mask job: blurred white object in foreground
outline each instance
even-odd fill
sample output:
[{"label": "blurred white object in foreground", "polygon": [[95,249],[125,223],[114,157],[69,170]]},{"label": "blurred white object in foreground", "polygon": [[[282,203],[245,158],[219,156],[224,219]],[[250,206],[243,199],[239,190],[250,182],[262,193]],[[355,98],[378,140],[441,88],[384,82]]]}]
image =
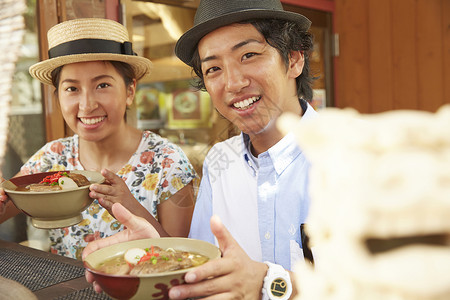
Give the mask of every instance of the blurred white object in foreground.
[{"label": "blurred white object in foreground", "polygon": [[310,181],[311,205],[307,228],[311,244],[317,254],[314,269],[306,264],[298,264],[295,269],[299,293],[297,300],[380,300],[438,300],[450,298],[450,107],[446,105],[435,113],[419,111],[394,111],[370,115],[364,115],[350,109],[343,110],[330,108],[321,111],[319,118],[298,123],[298,117],[293,115],[282,115],[277,124],[282,132],[293,132],[299,144],[312,164]]}]

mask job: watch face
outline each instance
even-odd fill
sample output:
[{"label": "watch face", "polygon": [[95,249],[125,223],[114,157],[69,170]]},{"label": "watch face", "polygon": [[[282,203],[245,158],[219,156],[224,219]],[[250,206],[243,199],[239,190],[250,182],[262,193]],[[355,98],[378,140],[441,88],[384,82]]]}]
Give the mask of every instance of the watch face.
[{"label": "watch face", "polygon": [[273,280],[270,287],[270,292],[273,296],[274,297],[282,298],[283,297],[287,294],[288,290],[288,285],[286,281],[282,278],[277,278]]}]

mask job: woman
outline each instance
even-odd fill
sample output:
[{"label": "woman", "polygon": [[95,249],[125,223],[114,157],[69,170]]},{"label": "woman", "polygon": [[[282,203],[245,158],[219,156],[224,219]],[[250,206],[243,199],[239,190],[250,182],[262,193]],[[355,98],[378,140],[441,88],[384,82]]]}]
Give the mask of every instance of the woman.
[{"label": "woman", "polygon": [[[81,252],[89,241],[114,234],[122,230],[123,226],[113,218],[111,207],[113,203],[119,202],[135,214],[151,221],[161,235],[187,236],[194,204],[194,183],[198,181],[194,169],[180,148],[150,131],[142,132],[126,123],[125,114],[127,107],[132,104],[136,90],[136,82],[150,71],[151,63],[148,59],[136,56],[133,52],[126,28],[117,22],[104,19],[77,19],[61,23],[51,28],[48,33],[49,49],[49,59],[30,67],[30,74],[42,82],[53,85],[64,119],[75,135],[50,142],[43,147],[24,164],[19,175],[58,170],[80,169],[101,171],[109,185],[90,185],[90,197],[97,199],[83,213],[83,222],[67,228],[50,230],[51,251],[68,257],[81,258]],[[6,220],[20,212],[0,189],[0,211],[3,211],[0,221]]]}]

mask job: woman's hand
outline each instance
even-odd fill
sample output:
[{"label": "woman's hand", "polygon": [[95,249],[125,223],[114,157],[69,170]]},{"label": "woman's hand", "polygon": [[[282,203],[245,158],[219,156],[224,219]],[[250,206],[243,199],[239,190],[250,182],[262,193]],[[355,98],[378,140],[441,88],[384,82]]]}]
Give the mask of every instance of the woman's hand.
[{"label": "woman's hand", "polygon": [[[3,188],[0,188],[0,223],[2,223],[5,221],[21,212],[14,204],[6,194]],[[0,182],[6,181],[3,179],[0,175]],[[19,176],[21,175],[20,171],[19,173],[14,176]]]},{"label": "woman's hand", "polygon": [[117,219],[112,208],[115,203],[120,203],[130,212],[135,215],[145,219],[154,227],[161,236],[167,236],[169,235],[162,226],[145,207],[140,204],[132,194],[125,182],[118,176],[114,173],[104,168],[101,172],[105,178],[107,184],[92,184],[90,187],[90,191],[89,196],[92,198],[98,199],[99,203],[113,216]]},{"label": "woman's hand", "polygon": [[90,189],[89,196],[98,200],[101,205],[113,216],[112,207],[114,203],[120,203],[124,206],[129,210],[136,214],[135,210],[137,206],[141,206],[132,194],[125,182],[118,176],[114,173],[106,169],[102,169],[101,173],[105,178],[105,184],[92,184],[89,189]]},{"label": "woman's hand", "polygon": [[222,252],[222,258],[210,261],[185,274],[185,280],[187,284],[172,287],[169,292],[170,299],[182,299],[200,297],[206,297],[203,299],[260,299],[263,282],[265,276],[268,268],[266,264],[251,260],[223,225],[218,217],[214,216],[211,219],[211,228],[219,243],[220,248]]},{"label": "woman's hand", "polygon": [[[119,203],[112,204],[112,211],[116,217],[116,219],[124,225],[126,229],[109,237],[90,242],[83,251],[82,255],[83,261],[86,256],[95,251],[104,247],[118,243],[128,241],[147,238],[159,238],[160,235],[152,225],[144,219],[133,214]],[[102,289],[96,283],[92,274],[86,270],[85,274],[87,282],[93,283],[94,290],[101,293]]]},{"label": "woman's hand", "polygon": [[9,198],[4,191],[4,189],[2,188],[0,188],[0,216],[2,216],[6,211],[7,202],[9,201]]}]

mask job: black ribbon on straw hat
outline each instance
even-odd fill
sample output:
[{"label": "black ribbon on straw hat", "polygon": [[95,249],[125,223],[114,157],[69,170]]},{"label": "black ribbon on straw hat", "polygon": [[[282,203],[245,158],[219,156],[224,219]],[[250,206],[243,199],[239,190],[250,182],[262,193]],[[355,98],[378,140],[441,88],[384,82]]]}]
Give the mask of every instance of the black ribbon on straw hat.
[{"label": "black ribbon on straw hat", "polygon": [[253,19],[278,19],[290,21],[297,23],[303,31],[307,31],[311,25],[311,21],[303,15],[292,12],[284,11],[280,0],[201,0],[195,15],[193,27],[181,36],[176,45],[175,50],[175,55],[188,65],[192,66],[192,58],[199,41],[207,34],[221,27],[235,23]]},{"label": "black ribbon on straw hat", "polygon": [[73,63],[95,61],[119,61],[129,64],[133,69],[137,80],[150,73],[152,65],[151,61],[144,57],[138,56],[133,51],[131,42],[129,38],[128,31],[123,25],[115,21],[101,18],[82,18],[66,21],[58,24],[49,29],[47,34],[49,46],[49,58],[33,65],[29,69],[30,75],[46,84],[52,85],[52,73],[56,68]]},{"label": "black ribbon on straw hat", "polygon": [[127,41],[120,43],[115,41],[96,39],[85,39],[81,40],[76,40],[64,43],[49,49],[48,54],[49,54],[49,58],[53,58],[61,56],[78,54],[89,53],[106,53],[129,55],[137,55],[132,49],[132,43]]}]

